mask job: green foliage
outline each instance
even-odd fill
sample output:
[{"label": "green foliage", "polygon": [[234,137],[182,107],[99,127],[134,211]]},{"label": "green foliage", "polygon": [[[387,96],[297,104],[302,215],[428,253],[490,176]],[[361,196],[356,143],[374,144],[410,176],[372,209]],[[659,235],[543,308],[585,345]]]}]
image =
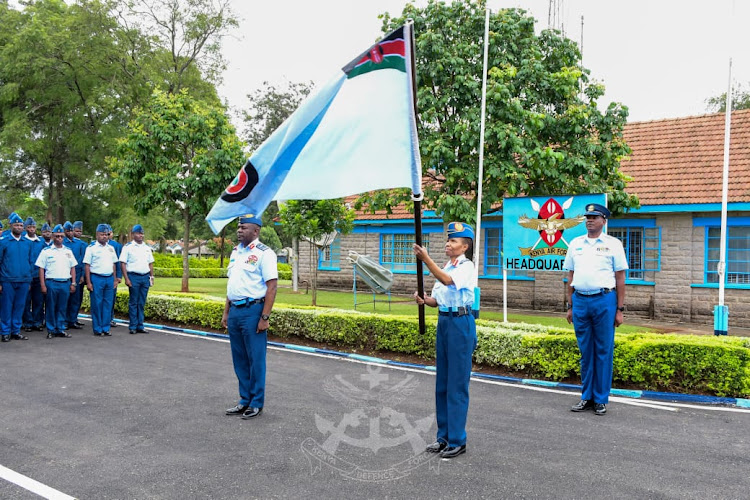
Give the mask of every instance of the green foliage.
[{"label": "green foliage", "polygon": [[[576,43],[549,29],[535,34],[534,19],[521,10],[504,9],[492,13],[490,21],[486,121],[482,211],[486,213],[506,196],[605,193],[614,212],[639,205],[637,198],[625,192],[627,177],[619,171],[619,162],[631,152],[622,136],[628,109],[615,102],[602,112],[596,102],[604,93],[604,86],[589,80],[589,71],[581,67],[581,55]],[[446,220],[475,220],[479,147],[485,2],[458,0],[449,4],[431,0],[424,8],[407,3],[400,17],[383,14],[383,31],[388,32],[412,18],[416,37],[418,128],[424,177],[433,180],[425,188],[425,209],[432,208]],[[368,203],[370,210],[391,207],[408,199],[409,192],[402,190],[396,193],[384,191],[359,197],[357,209]]]},{"label": "green foliage", "polygon": [[[750,109],[750,91],[744,89],[740,83],[732,90],[732,110]],[[726,110],[726,102],[727,92],[721,93],[723,94],[706,99],[706,111],[714,113],[724,113]]]},{"label": "green foliage", "polygon": [[261,229],[259,236],[260,241],[267,245],[275,251],[282,249],[282,244],[273,226],[267,226],[263,225]]},{"label": "green foliage", "polygon": [[292,280],[292,269],[290,264],[282,263],[277,263],[278,274],[279,280]]},{"label": "green foliage", "polygon": [[342,234],[349,234],[353,228],[353,222],[356,214],[354,210],[347,208],[339,198],[329,200],[290,200],[280,207],[280,220],[288,234],[298,237],[304,237],[314,241],[327,234],[337,231]]},{"label": "green foliage", "polygon": [[268,82],[263,82],[262,87],[247,95],[250,108],[242,112],[242,117],[245,124],[245,129],[243,135],[251,151],[257,149],[297,108],[303,99],[308,96],[313,87],[313,83],[289,83],[286,88],[279,88]]}]

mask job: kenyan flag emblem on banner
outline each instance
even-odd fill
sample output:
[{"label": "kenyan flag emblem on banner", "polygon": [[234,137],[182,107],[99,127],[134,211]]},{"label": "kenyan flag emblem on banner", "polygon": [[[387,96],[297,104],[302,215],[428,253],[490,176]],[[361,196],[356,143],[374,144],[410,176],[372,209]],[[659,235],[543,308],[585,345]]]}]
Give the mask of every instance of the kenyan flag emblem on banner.
[{"label": "kenyan flag emblem on banner", "polygon": [[396,69],[403,72],[406,72],[406,62],[404,32],[404,28],[402,27],[391,33],[360,56],[352,61],[346,66],[342,68],[348,79],[373,71],[384,69]]}]

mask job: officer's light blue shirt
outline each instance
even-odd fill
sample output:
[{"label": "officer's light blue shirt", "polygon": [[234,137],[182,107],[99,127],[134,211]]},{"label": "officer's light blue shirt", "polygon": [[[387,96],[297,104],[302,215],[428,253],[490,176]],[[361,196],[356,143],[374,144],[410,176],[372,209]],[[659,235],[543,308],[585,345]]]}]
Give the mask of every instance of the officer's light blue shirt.
[{"label": "officer's light blue shirt", "polygon": [[267,289],[266,282],[273,279],[278,279],[277,258],[274,251],[257,239],[245,247],[240,243],[233,249],[227,271],[228,275],[227,292],[227,297],[230,301],[234,301],[248,298],[253,299],[259,299],[265,297]]},{"label": "officer's light blue shirt", "polygon": [[118,260],[115,249],[110,245],[106,243],[103,245],[96,241],[86,248],[83,260],[84,264],[89,264],[90,268],[90,273],[108,276],[112,275],[114,270],[113,266]]},{"label": "officer's light blue shirt", "polygon": [[143,243],[138,244],[133,240],[124,246],[120,254],[119,261],[126,263],[126,269],[128,273],[146,274],[150,272],[149,264],[154,262],[153,251],[147,244]]},{"label": "officer's light blue shirt", "polygon": [[619,239],[602,233],[597,239],[590,239],[585,235],[574,238],[570,243],[563,266],[565,270],[574,272],[571,286],[575,289],[581,291],[594,291],[604,288],[610,289],[616,287],[615,272],[628,269],[628,264],[622,244]]},{"label": "officer's light blue shirt", "polygon": [[443,270],[451,276],[453,283],[448,286],[444,285],[438,280],[436,280],[430,296],[436,300],[439,307],[454,307],[469,306],[473,305],[474,299],[474,289],[476,286],[476,279],[474,271],[474,266],[472,261],[462,255],[457,258],[446,263]]},{"label": "officer's light blue shirt", "polygon": [[54,244],[48,247],[45,247],[39,255],[34,266],[45,270],[45,279],[71,279],[71,268],[75,268],[78,263],[75,258],[71,249],[65,246],[57,247]]}]

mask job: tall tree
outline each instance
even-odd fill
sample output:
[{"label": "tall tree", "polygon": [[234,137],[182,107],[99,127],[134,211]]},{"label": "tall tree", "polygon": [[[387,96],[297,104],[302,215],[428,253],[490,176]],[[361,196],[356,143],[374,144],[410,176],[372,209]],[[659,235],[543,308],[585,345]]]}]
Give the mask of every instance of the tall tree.
[{"label": "tall tree", "polygon": [[[732,96],[732,110],[750,109],[750,91],[744,89],[742,85],[740,84],[733,89]],[[720,95],[708,98],[706,101],[706,108],[708,112],[717,113],[724,113],[726,110],[726,101],[727,93],[725,92]]]},{"label": "tall tree", "polygon": [[[631,152],[622,137],[628,108],[614,102],[602,113],[596,102],[604,93],[604,87],[589,80],[589,71],[581,67],[580,51],[575,43],[550,30],[535,34],[534,19],[521,10],[505,9],[492,13],[490,21],[489,58],[482,209],[485,214],[506,196],[602,192],[608,194],[610,205],[615,212],[638,205],[637,197],[625,193],[627,178],[619,169],[619,161]],[[387,33],[410,18],[415,19],[418,126],[424,176],[432,181],[425,187],[426,205],[449,219],[473,221],[476,215],[485,1],[458,0],[449,4],[431,0],[423,9],[408,3],[399,17],[383,14],[383,31]],[[407,199],[409,194],[402,191],[396,196],[381,192],[361,197],[357,204],[369,203],[372,209],[392,206]]]},{"label": "tall tree", "polygon": [[336,231],[342,234],[347,234],[352,231],[355,214],[354,210],[347,208],[341,200],[337,199],[329,200],[291,200],[281,206],[279,218],[290,234],[298,238],[306,238],[310,243],[311,257],[310,261],[314,267],[313,272],[312,293],[312,305],[316,306],[317,290],[317,248],[321,249],[333,242],[320,243],[321,238]]},{"label": "tall tree", "polygon": [[[136,210],[141,214],[166,203],[182,214],[185,248],[189,245],[191,224],[197,219],[201,221],[215,200],[215,196],[230,183],[243,159],[242,145],[223,110],[195,100],[184,91],[172,94],[156,90],[147,108],[142,109],[131,123],[126,137],[120,141],[116,156],[110,161],[114,173],[124,190],[133,197]],[[182,292],[189,291],[188,255],[186,250],[183,254]]]}]

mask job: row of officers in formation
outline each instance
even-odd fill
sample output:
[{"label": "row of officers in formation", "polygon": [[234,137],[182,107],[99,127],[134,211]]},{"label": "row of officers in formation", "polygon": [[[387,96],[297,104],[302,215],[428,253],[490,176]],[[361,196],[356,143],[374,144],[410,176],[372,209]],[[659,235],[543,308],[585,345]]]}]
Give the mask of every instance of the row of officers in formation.
[{"label": "row of officers in formation", "polygon": [[118,285],[123,280],[129,289],[129,333],[147,333],[144,327],[144,308],[149,288],[153,285],[153,251],[144,241],[144,231],[140,223],[132,228],[131,241],[124,246],[112,238],[112,228],[106,224],[97,225],[95,239],[90,244],[80,239],[83,232],[83,221],[67,222],[53,226],[44,222],[38,236],[36,221],[30,217],[25,220],[15,212],[9,215],[9,226],[0,237],[0,340],[4,342],[29,339],[24,333],[47,330],[47,339],[57,337],[70,338],[70,330],[82,328],[78,315],[82,302],[84,288],[88,289],[93,330],[95,336],[111,336],[110,328],[117,325],[113,320],[115,299]]}]

